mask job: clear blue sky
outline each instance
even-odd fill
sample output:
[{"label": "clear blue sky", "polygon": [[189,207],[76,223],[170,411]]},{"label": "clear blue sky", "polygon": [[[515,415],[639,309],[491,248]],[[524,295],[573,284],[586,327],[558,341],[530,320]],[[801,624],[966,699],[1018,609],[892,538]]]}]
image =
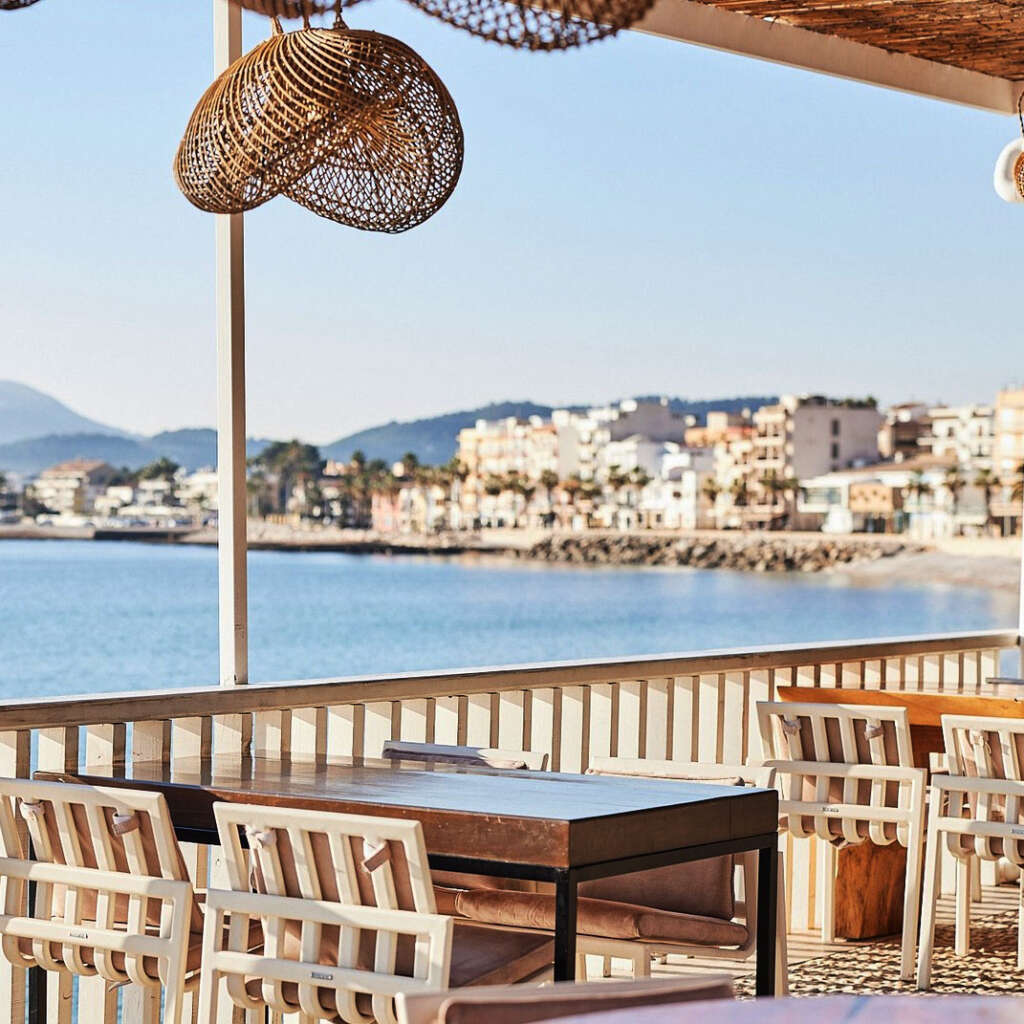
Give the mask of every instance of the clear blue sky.
[{"label": "clear blue sky", "polygon": [[[336,226],[280,199],[247,216],[249,427],[252,434],[302,436],[321,443],[360,427],[508,398],[570,403],[653,391],[694,396],[810,390],[947,401],[990,400],[996,389],[1021,375],[1022,208],[1001,204],[990,186],[994,157],[1017,129],[1013,120],[630,33],[582,51],[548,55],[505,51],[434,21],[399,0],[371,0],[350,12],[349,23],[398,35],[432,62],[458,103],[466,134],[466,168],[452,201],[429,223],[401,236],[375,236]],[[35,8],[0,15],[0,373],[51,392],[85,414],[141,431],[214,422],[213,222],[179,196],[169,168],[192,107],[212,76],[209,0],[43,0]],[[256,16],[246,21],[246,43],[256,43],[267,24]]]}]

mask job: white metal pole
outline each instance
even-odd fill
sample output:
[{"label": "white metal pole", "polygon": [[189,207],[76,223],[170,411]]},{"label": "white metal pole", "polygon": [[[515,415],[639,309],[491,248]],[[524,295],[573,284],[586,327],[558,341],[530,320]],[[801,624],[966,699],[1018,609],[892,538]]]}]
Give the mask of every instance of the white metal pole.
[{"label": "white metal pole", "polygon": [[[220,685],[239,685],[248,683],[247,567],[246,562],[247,536],[245,354],[245,305],[243,216],[239,215],[216,215],[216,257],[218,449],[219,619]],[[230,0],[213,0],[215,74],[219,75],[242,54],[241,7]]]}]

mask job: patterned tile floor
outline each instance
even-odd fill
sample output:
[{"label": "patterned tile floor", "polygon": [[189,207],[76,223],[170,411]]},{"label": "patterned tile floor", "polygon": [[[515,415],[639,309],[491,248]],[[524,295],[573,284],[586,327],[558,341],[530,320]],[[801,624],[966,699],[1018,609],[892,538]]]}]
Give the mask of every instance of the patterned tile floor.
[{"label": "patterned tile floor", "polygon": [[[933,972],[932,991],[936,994],[1000,994],[1024,995],[1024,973],[1016,970],[1018,889],[1014,886],[985,887],[982,902],[973,906],[970,954],[964,958],[953,955],[953,899],[944,897],[940,903]],[[912,983],[903,984],[899,977],[899,946],[896,938],[863,942],[837,942],[826,946],[812,934],[794,934],[789,937],[790,987],[792,995],[811,996],[833,993],[896,993],[916,991]],[[738,968],[728,962],[699,961],[670,957],[668,963],[655,966],[655,974],[679,974],[699,970],[727,970],[734,974],[740,995],[753,994],[752,965]]]}]

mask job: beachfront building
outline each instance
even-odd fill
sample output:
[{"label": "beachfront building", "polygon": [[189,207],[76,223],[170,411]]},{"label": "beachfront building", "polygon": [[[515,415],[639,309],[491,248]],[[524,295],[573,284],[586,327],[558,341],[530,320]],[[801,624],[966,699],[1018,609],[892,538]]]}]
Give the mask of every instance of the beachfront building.
[{"label": "beachfront building", "polygon": [[559,434],[554,424],[536,415],[528,419],[508,418],[495,421],[479,420],[472,427],[463,429],[458,436],[458,459],[466,474],[461,490],[458,512],[459,522],[469,527],[476,525],[504,526],[518,524],[532,495],[542,489],[539,484],[554,478],[559,466]]},{"label": "beachfront building", "polygon": [[78,516],[93,514],[96,500],[118,473],[115,468],[102,460],[79,458],[61,463],[42,471],[32,485],[32,496],[35,503],[47,512],[60,516]]},{"label": "beachfront building", "polygon": [[927,416],[928,428],[918,440],[921,451],[941,459],[952,458],[961,470],[973,474],[983,470],[991,470],[994,438],[994,411],[991,405],[966,405],[957,407],[939,406],[929,408]]},{"label": "beachfront building", "polygon": [[683,442],[688,423],[686,417],[672,410],[667,398],[641,400],[631,399],[603,407],[595,407],[582,412],[566,409],[553,411],[552,422],[557,434],[557,471],[561,479],[577,478],[586,481],[596,479],[600,452],[608,444],[639,436],[654,442]]},{"label": "beachfront building", "polygon": [[998,393],[994,412],[993,475],[997,484],[992,501],[992,512],[994,520],[1004,535],[1013,535],[1021,530],[1021,500],[1016,490],[1024,479],[1024,388],[1003,389]]},{"label": "beachfront building", "polygon": [[883,419],[872,401],[836,400],[822,396],[786,395],[775,405],[763,406],[754,413],[752,435],[749,439],[720,446],[717,481],[725,507],[718,510],[722,525],[767,528],[799,526],[794,494],[799,480],[878,460],[878,435]]},{"label": "beachfront building", "polygon": [[704,425],[700,426],[694,425],[688,426],[684,434],[684,441],[687,448],[702,449],[712,449],[721,442],[744,436],[746,431],[752,427],[752,413],[748,408],[738,413],[723,411],[709,411],[706,416]]},{"label": "beachfront building", "polygon": [[927,404],[919,402],[910,401],[891,406],[885,411],[884,420],[879,429],[877,441],[878,453],[882,460],[898,462],[921,454],[920,438],[927,434],[930,428]]},{"label": "beachfront building", "polygon": [[988,519],[984,488],[965,479],[952,455],[938,456],[922,454],[912,458],[834,472],[801,481],[797,510],[802,523],[829,533],[905,533],[918,541],[961,535],[980,535],[985,531]]},{"label": "beachfront building", "polygon": [[666,443],[658,475],[647,483],[641,492],[638,513],[639,524],[642,528],[676,530],[706,529],[715,527],[714,505],[706,484],[715,478],[715,455],[712,449],[697,449]]}]

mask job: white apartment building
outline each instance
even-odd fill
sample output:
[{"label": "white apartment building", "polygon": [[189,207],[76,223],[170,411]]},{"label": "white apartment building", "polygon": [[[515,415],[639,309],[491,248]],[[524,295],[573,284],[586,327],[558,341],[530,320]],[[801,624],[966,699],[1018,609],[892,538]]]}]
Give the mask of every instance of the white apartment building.
[{"label": "white apartment building", "polygon": [[656,400],[641,401],[630,399],[609,406],[592,408],[583,413],[565,409],[553,411],[552,422],[557,432],[558,475],[563,479],[577,477],[582,480],[596,480],[599,453],[606,445],[638,435],[655,442],[683,442],[688,423],[685,417],[671,409],[667,397]]},{"label": "white apartment building", "polygon": [[[638,434],[618,441],[610,441],[597,450],[594,471],[594,479],[601,484],[607,483],[610,475],[615,472],[624,475],[631,475],[640,470],[652,479],[661,473],[662,460],[671,442],[660,442]],[[679,445],[673,445],[677,450]]]},{"label": "white apartment building", "polygon": [[35,500],[57,515],[87,515],[93,512],[96,499],[102,495],[110,481],[116,474],[115,468],[100,460],[78,458],[56,465],[41,472],[32,485]]},{"label": "white apartment building", "polygon": [[661,460],[660,473],[642,491],[639,508],[641,525],[651,528],[691,530],[715,526],[713,504],[705,490],[706,482],[715,477],[715,458],[713,450],[685,448],[668,442]]},{"label": "white apartment building", "polygon": [[958,407],[942,406],[928,408],[928,430],[918,439],[918,443],[924,453],[932,455],[940,459],[953,459],[960,468],[972,470],[991,469],[994,441],[994,411],[991,405],[967,405]]}]

